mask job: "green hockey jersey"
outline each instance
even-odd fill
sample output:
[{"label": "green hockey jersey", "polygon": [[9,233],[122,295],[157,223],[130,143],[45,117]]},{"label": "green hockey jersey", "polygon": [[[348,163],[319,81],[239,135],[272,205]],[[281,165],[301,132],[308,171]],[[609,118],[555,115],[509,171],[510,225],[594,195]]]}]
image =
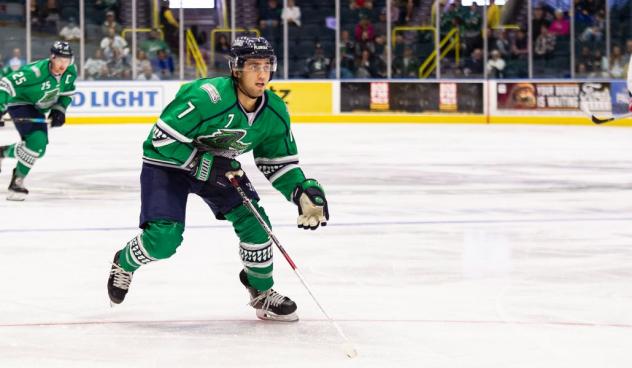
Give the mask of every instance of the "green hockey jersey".
[{"label": "green hockey jersey", "polygon": [[238,102],[234,83],[230,77],[218,77],[201,79],[185,84],[179,90],[173,101],[166,106],[143,145],[143,161],[148,164],[190,170],[189,165],[200,150],[207,151],[215,155],[233,158],[246,152],[253,151],[256,165],[271,183],[278,190],[289,200],[293,189],[306,178],[298,165],[297,146],[291,131],[289,115],[285,103],[273,92],[266,90],[254,112],[247,113]]},{"label": "green hockey jersey", "polygon": [[32,105],[36,107],[41,113],[45,114],[51,109],[56,109],[65,112],[67,107],[71,102],[71,97],[75,91],[75,81],[77,78],[77,71],[75,65],[71,64],[67,69],[64,74],[59,77],[53,76],[49,69],[49,59],[44,59],[28,64],[15,71],[11,72],[0,79],[0,111],[4,111],[7,106]]}]

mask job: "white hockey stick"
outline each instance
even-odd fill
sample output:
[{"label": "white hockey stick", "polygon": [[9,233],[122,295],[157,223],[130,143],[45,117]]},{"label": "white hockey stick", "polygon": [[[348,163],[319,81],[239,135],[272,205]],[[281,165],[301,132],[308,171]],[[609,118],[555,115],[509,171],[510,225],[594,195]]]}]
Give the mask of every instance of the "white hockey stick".
[{"label": "white hockey stick", "polygon": [[581,104],[581,109],[584,113],[590,117],[593,123],[598,124],[602,124],[614,121],[628,118],[632,117],[632,112],[627,113],[618,115],[614,115],[601,117],[598,117],[594,114],[587,108],[585,104]]},{"label": "white hockey stick", "polygon": [[354,358],[358,355],[357,351],[352,344],[336,321],[332,319],[322,306],[313,293],[305,280],[299,271],[297,267],[277,238],[272,232],[265,221],[254,206],[241,187],[236,177],[229,172],[226,175],[232,185],[241,197],[243,203],[246,207],[257,220],[267,234],[281,252],[293,270],[316,304],[327,319],[335,328],[344,341],[342,348],[348,358]]}]

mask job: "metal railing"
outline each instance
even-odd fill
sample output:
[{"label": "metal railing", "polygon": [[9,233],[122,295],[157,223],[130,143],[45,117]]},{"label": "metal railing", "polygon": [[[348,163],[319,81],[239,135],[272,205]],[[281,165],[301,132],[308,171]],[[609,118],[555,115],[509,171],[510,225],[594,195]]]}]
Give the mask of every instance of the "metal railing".
[{"label": "metal railing", "polygon": [[186,57],[187,65],[190,66],[191,62],[190,63],[191,56],[195,62],[196,77],[208,77],[208,70],[207,65],[201,53],[197,42],[191,30],[187,28],[186,33]]},{"label": "metal railing", "polygon": [[[450,51],[455,50],[455,61],[458,66],[460,59],[460,38],[458,28],[453,28],[440,42],[438,50],[441,50],[439,60],[443,59]],[[425,79],[429,77],[432,72],[436,69],[437,63],[435,59],[437,56],[437,49],[435,49],[419,67],[419,78]],[[449,44],[444,48],[448,42]]]}]

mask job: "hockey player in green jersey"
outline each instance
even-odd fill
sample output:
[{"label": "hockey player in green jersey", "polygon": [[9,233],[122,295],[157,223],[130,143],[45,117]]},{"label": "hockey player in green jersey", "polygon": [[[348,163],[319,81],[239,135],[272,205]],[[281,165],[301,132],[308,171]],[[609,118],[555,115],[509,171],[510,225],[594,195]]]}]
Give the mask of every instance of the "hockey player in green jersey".
[{"label": "hockey player in green jersey", "polygon": [[36,61],[6,75],[0,79],[0,111],[3,116],[7,112],[11,116],[20,135],[21,141],[12,145],[0,146],[0,162],[5,158],[17,158],[17,164],[14,169],[8,190],[7,199],[20,201],[26,198],[28,191],[24,186],[24,180],[37,160],[43,157],[48,143],[48,128],[45,118],[47,112],[51,127],[61,127],[65,122],[65,113],[75,89],[75,81],[77,77],[77,70],[72,62],[73,54],[68,42],[58,41],[52,45],[50,58]]},{"label": "hockey player in green jersey", "polygon": [[239,251],[243,265],[239,278],[250,294],[250,305],[254,307],[259,318],[272,320],[297,321],[296,304],[289,298],[273,290],[273,264],[271,240],[253,215],[242,203],[241,197],[229,183],[226,174],[237,176],[241,186],[262,216],[269,222],[263,208],[258,204],[259,197],[235,157],[247,152],[253,152],[257,166],[283,196],[298,206],[298,227],[312,230],[325,225],[328,218],[328,206],[323,187],[315,180],[306,178],[298,163],[297,147],[290,128],[290,120],[285,103],[266,87],[277,66],[274,51],[268,41],[260,37],[239,37],[231,45],[229,66],[232,76],[197,80],[183,85],[172,102],[166,106],[143,145],[143,165],[141,173],[141,196],[140,233],[115,254],[107,285],[112,305],[123,302],[135,271],[143,265],[172,256],[183,239],[187,195],[194,192],[207,203],[217,219],[225,219],[231,223],[239,239]]}]

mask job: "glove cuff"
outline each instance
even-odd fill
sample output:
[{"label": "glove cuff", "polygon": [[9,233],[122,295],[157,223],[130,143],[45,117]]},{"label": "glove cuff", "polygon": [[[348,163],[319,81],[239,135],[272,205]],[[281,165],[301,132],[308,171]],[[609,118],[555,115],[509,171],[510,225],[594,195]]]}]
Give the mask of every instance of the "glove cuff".
[{"label": "glove cuff", "polygon": [[303,182],[297,185],[292,194],[292,200],[296,205],[300,206],[300,198],[303,193],[307,194],[310,199],[314,204],[319,205],[323,205],[324,201],[325,193],[322,187],[317,180],[313,179],[305,179]]}]

